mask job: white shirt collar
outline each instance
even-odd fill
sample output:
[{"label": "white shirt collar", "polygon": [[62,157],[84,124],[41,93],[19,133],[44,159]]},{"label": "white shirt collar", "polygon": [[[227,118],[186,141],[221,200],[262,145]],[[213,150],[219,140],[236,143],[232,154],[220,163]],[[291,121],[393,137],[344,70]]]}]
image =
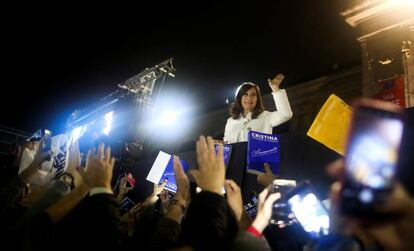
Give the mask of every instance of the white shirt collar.
[{"label": "white shirt collar", "polygon": [[245,116],[243,114],[239,115],[241,116],[241,118],[251,119],[252,117],[252,112],[248,112]]}]

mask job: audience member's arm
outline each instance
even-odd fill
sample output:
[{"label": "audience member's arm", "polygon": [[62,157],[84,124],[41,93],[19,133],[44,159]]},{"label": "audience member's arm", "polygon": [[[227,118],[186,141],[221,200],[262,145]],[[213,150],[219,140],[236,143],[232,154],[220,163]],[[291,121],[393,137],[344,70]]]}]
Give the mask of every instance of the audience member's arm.
[{"label": "audience member's arm", "polygon": [[219,150],[217,155],[215,151],[213,139],[211,137],[207,137],[207,141],[203,135],[197,142],[196,148],[197,154],[197,161],[199,166],[199,170],[192,170],[191,173],[196,181],[199,187],[204,191],[209,191],[218,194],[222,196],[222,187],[224,186],[225,172],[225,167],[223,157],[223,148],[222,144],[219,144]]},{"label": "audience member's arm", "polygon": [[217,155],[215,151],[213,139],[209,136],[206,141],[205,136],[201,136],[196,145],[199,169],[191,172],[195,179],[198,185],[202,190],[190,203],[185,220],[183,220],[182,231],[183,240],[185,244],[189,244],[195,249],[213,249],[218,248],[222,249],[229,248],[238,230],[237,224],[222,193],[222,187],[224,186],[225,172],[225,167],[223,159],[223,147],[219,143],[219,150]]},{"label": "audience member's arm", "polygon": [[0,212],[2,212],[13,204],[21,195],[26,187],[26,184],[32,175],[36,173],[43,162],[50,156],[50,152],[44,152],[41,150],[43,145],[43,140],[39,143],[39,148],[32,163],[17,177],[11,181],[4,187],[0,191]]},{"label": "audience member's arm", "polygon": [[225,180],[224,186],[225,186],[227,202],[231,209],[234,214],[235,218],[239,225],[240,227],[240,222],[242,218],[244,207],[243,209],[243,204],[241,192],[240,187],[232,180]]},{"label": "audience member's arm", "polygon": [[95,154],[95,150],[90,150],[89,149],[85,168],[81,168],[78,170],[85,183],[86,183],[91,190],[90,192],[90,196],[101,193],[111,194],[113,195],[111,184],[115,159],[110,157],[110,147],[107,147],[104,155],[104,146],[102,143]]},{"label": "audience member's arm", "polygon": [[43,150],[44,139],[42,139],[39,144],[38,150],[37,151],[33,160],[29,165],[23,172],[19,174],[19,178],[25,183],[27,183],[33,174],[34,175],[40,168],[42,163],[48,159],[51,154],[51,152],[45,152],[41,151]]},{"label": "audience member's arm", "polygon": [[265,188],[259,195],[259,197],[257,209],[257,215],[252,224],[248,229],[249,232],[259,237],[261,236],[263,231],[267,226],[268,225],[271,218],[272,212],[272,208],[273,204],[276,200],[280,198],[280,193],[277,193],[269,194],[269,188]]},{"label": "audience member's arm", "polygon": [[127,176],[125,175],[121,178],[120,178],[117,190],[116,198],[119,204],[123,199],[124,199],[127,193],[133,189],[133,187],[127,187],[126,185],[128,181],[127,180]]},{"label": "audience member's arm", "polygon": [[81,183],[73,190],[67,195],[46,209],[46,211],[49,215],[54,223],[58,222],[66,216],[69,212],[73,210],[73,208],[77,206],[87,194],[89,190],[88,186],[86,184],[82,183]]},{"label": "audience member's arm", "polygon": [[177,185],[177,192],[173,199],[170,201],[170,205],[166,214],[165,215],[166,218],[176,221],[177,223],[181,223],[182,218],[189,203],[190,195],[188,178],[183,169],[178,157],[174,156],[174,170],[175,178]]},{"label": "audience member's arm", "polygon": [[88,192],[90,192],[90,196],[95,196],[99,194],[110,194],[112,197],[112,190],[110,184],[112,177],[113,166],[116,159],[110,157],[110,149],[108,146],[104,157],[104,146],[101,144],[96,154],[95,151],[89,150],[85,167],[78,169],[84,183],[82,183],[64,198],[47,209],[47,211],[54,222],[58,222],[60,220],[77,205]]},{"label": "audience member's arm", "polygon": [[104,146],[102,143],[96,152],[89,150],[85,168],[78,169],[84,181],[90,189],[89,192],[89,196],[85,199],[84,204],[80,209],[83,210],[83,214],[87,216],[87,224],[85,227],[87,231],[91,234],[90,243],[96,243],[97,248],[102,246],[104,248],[115,249],[119,248],[119,219],[118,204],[111,188],[111,183],[115,159],[111,157],[110,147],[107,147],[104,155]]},{"label": "audience member's arm", "polygon": [[189,202],[190,197],[189,193],[189,183],[188,178],[183,169],[178,157],[174,155],[174,160],[173,165],[174,169],[174,173],[177,186],[177,191],[175,195],[169,202],[168,209],[164,216],[159,219],[156,227],[151,237],[150,248],[154,250],[162,250],[170,248],[177,242],[181,228],[181,221],[184,215]]},{"label": "audience member's arm", "polygon": [[[72,189],[71,184],[67,184],[61,180],[57,177],[53,182],[51,187],[43,194],[41,198],[34,203],[28,210],[25,214],[20,221],[20,223],[27,220],[37,214],[51,206],[56,202],[63,198]],[[68,167],[66,171],[63,175],[68,175],[72,180],[72,185],[78,187],[82,182],[81,177],[76,169],[80,166],[80,154],[78,145],[76,141],[69,145],[68,158]],[[76,196],[73,194],[79,194],[79,190],[77,193],[71,194],[71,200],[76,201]],[[59,205],[63,206],[62,201]],[[85,193],[82,197],[84,197]]]}]

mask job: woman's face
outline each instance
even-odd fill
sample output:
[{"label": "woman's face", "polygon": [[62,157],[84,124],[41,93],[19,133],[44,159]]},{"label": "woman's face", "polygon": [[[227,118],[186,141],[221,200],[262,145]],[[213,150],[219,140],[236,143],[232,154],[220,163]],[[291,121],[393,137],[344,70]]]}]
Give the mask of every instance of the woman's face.
[{"label": "woman's face", "polygon": [[241,102],[244,112],[252,112],[256,106],[257,102],[257,93],[255,88],[253,87],[252,87],[242,96],[241,101]]}]

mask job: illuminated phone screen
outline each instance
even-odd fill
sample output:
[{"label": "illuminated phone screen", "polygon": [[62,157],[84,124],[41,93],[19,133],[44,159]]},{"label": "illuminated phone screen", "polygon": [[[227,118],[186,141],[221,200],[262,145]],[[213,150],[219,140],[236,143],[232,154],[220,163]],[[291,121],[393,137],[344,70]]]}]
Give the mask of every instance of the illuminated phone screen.
[{"label": "illuminated phone screen", "polygon": [[322,204],[311,190],[304,188],[299,192],[288,199],[289,204],[293,213],[306,232],[307,232],[313,237],[317,237],[323,235],[327,235],[329,232],[329,214]]},{"label": "illuminated phone screen", "polygon": [[51,131],[50,131],[46,129],[45,129],[43,134],[44,140],[43,147],[43,151],[50,151],[52,146]]},{"label": "illuminated phone screen", "polygon": [[129,187],[134,187],[135,185],[135,179],[131,173],[128,173],[127,177],[127,181],[126,186]]},{"label": "illuminated phone screen", "polygon": [[[352,183],[356,183],[364,187],[375,189],[385,189],[390,187],[396,170],[399,146],[401,141],[403,130],[403,122],[396,114],[371,108],[364,107],[359,109],[354,118],[354,124],[352,130],[352,135],[349,140],[348,145],[348,151],[346,155],[346,173],[348,178],[351,178]],[[365,199],[361,194],[361,199],[369,202],[370,198],[368,192]]]}]

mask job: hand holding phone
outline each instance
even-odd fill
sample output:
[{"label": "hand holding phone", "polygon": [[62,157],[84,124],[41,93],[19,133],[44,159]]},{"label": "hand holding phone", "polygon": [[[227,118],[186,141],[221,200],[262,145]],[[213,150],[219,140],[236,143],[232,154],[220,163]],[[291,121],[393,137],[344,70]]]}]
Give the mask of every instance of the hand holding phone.
[{"label": "hand holding phone", "polygon": [[383,204],[389,195],[393,188],[393,183],[398,159],[399,149],[403,132],[403,121],[402,110],[398,107],[392,104],[377,100],[362,99],[353,105],[353,114],[352,121],[348,138],[345,160],[345,173],[343,179],[343,185],[341,193],[341,208],[342,212],[348,215],[367,217],[375,217],[379,215],[374,208],[376,205]]}]

